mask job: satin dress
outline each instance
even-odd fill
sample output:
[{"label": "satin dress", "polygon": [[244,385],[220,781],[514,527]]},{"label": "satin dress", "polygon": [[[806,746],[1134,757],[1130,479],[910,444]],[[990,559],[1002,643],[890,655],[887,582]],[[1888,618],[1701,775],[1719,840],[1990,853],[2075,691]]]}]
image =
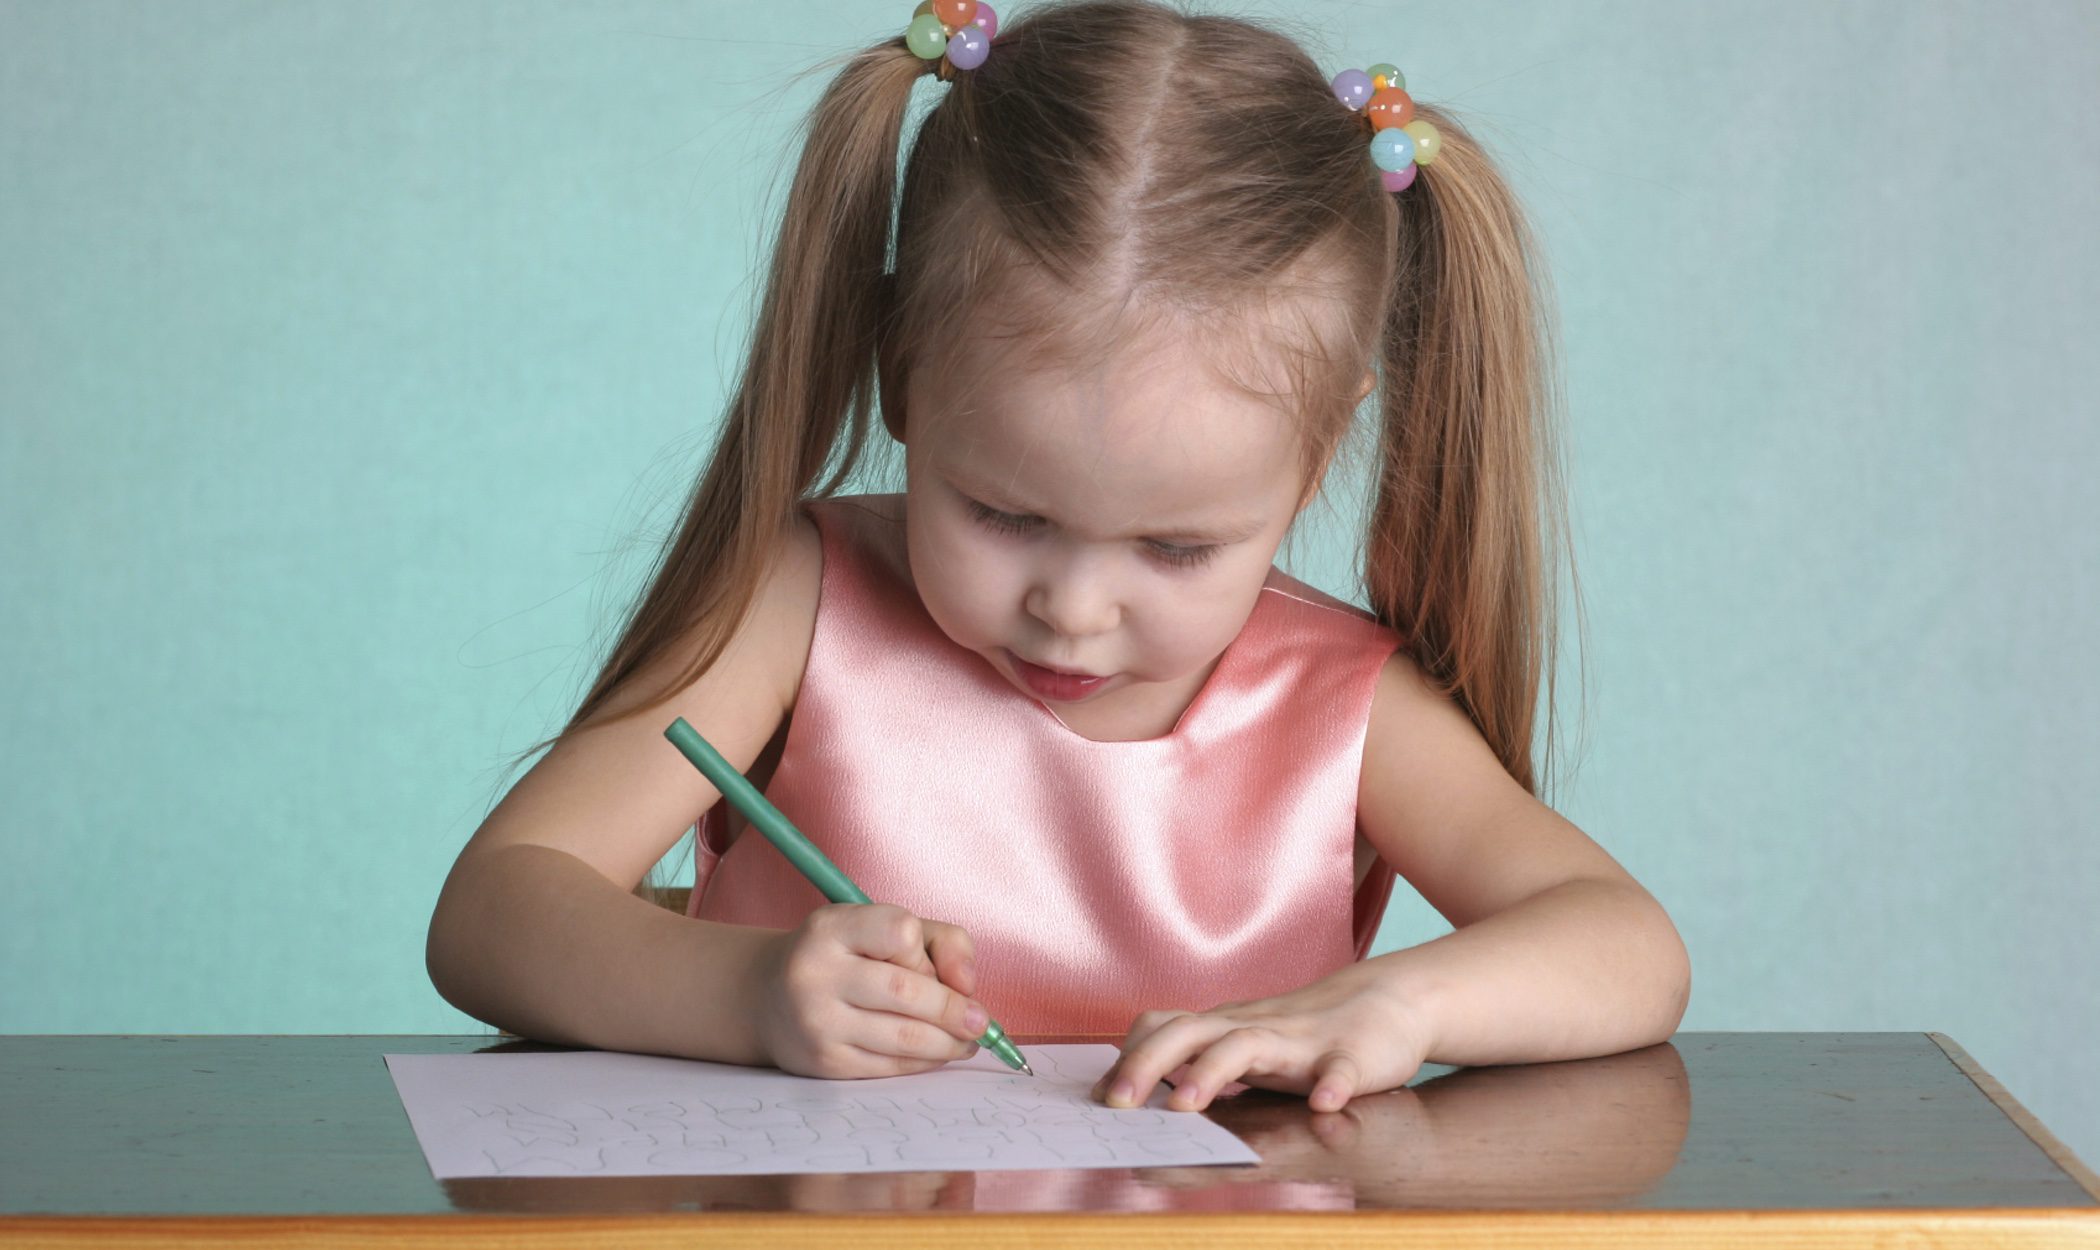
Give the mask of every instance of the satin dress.
[{"label": "satin dress", "polygon": [[[900,497],[847,496],[804,502],[822,537],[821,595],[804,676],[765,795],[873,899],[966,928],[974,943],[978,997],[1011,1035],[1123,1034],[1145,1009],[1200,1010],[1295,989],[1366,954],[1393,888],[1392,868],[1375,860],[1360,886],[1353,880],[1358,781],[1375,679],[1399,638],[1367,614],[1272,568],[1249,618],[1172,731],[1149,741],[1088,740],[977,654],[950,641],[922,607],[908,568]],[[827,900],[723,800],[698,823],[690,916],[788,930]]]}]

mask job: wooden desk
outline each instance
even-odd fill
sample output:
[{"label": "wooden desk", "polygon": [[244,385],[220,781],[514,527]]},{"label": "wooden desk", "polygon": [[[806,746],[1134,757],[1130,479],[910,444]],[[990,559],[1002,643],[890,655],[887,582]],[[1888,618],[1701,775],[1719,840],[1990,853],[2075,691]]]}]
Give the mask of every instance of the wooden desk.
[{"label": "wooden desk", "polygon": [[0,1036],[0,1244],[572,1246],[700,1247],[1171,1246],[1680,1246],[2100,1246],[2100,1182],[1951,1041],[1935,1033],[1681,1033],[1670,1043],[1603,1059],[1511,1067],[1426,1069],[1408,1089],[1356,1100],[1345,1112],[1315,1116],[1300,1099],[1254,1091],[1217,1103],[1207,1114],[1248,1140],[1265,1161],[1259,1166],[981,1173],[433,1180],[391,1083],[382,1053],[549,1048],[476,1036]]}]

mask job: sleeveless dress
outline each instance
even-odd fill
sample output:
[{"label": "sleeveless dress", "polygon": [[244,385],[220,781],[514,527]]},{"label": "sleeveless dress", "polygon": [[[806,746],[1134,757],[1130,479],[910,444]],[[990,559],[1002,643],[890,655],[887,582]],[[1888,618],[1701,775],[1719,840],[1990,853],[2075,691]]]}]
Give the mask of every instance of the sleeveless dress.
[{"label": "sleeveless dress", "polygon": [[[765,795],[871,898],[967,929],[974,944],[978,997],[1012,1035],[1122,1035],[1145,1009],[1198,1010],[1293,990],[1366,954],[1391,893],[1393,869],[1375,860],[1360,887],[1353,882],[1358,781],[1375,678],[1400,639],[1368,614],[1272,568],[1250,616],[1171,733],[1147,741],[1093,742],[940,630],[919,601],[909,572],[902,516],[853,496],[803,502],[822,536],[821,592],[804,679]],[[732,809],[721,799],[698,824],[689,916],[787,930],[827,900],[755,829],[728,840]]]}]

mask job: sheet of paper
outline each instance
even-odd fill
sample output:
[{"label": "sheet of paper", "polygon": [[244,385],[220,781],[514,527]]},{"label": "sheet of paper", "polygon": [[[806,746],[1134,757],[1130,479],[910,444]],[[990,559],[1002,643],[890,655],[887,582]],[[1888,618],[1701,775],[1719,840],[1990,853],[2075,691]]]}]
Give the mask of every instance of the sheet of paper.
[{"label": "sheet of paper", "polygon": [[933,1072],[886,1078],[830,1080],[733,1065],[601,1051],[485,1054],[387,1054],[384,1059],[435,1177],[694,1174],[698,1175],[1090,1168],[1258,1163],[1256,1152],[1199,1113],[1164,1110],[1164,1084],[1143,1108],[1109,1109],[1087,1095],[1119,1052],[1110,1044],[1025,1046],[1034,1077],[1009,1070],[986,1050]]}]

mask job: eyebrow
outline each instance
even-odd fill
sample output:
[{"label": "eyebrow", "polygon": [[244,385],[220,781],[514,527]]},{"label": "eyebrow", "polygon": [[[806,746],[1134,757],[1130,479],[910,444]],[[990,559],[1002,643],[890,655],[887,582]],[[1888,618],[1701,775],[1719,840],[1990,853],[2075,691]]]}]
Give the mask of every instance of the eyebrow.
[{"label": "eyebrow", "polygon": [[[1142,527],[1131,537],[1194,543],[1226,544],[1244,541],[1259,533],[1264,523],[1259,518],[1217,520],[1209,522],[1180,522],[1159,526]],[[949,484],[964,495],[1011,514],[1050,520],[1039,508],[1003,491],[969,487],[950,473]]]}]

